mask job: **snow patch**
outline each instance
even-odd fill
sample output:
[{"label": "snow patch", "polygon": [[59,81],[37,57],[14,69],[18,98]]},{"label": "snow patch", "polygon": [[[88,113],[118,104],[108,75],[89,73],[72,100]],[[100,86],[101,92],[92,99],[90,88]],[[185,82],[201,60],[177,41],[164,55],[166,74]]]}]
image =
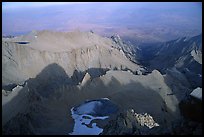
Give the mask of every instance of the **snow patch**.
[{"label": "snow patch", "polygon": [[198,99],[202,100],[202,88],[198,87],[192,91],[190,95]]},{"label": "snow patch", "polygon": [[[102,131],[103,133],[103,129],[98,127],[94,122],[92,123],[93,120],[98,119],[103,120],[109,118],[109,116],[92,116],[91,114],[95,113],[95,111],[94,110],[102,105],[103,105],[101,101],[93,100],[95,101],[88,101],[81,105],[76,107],[77,108],[73,107],[71,110],[72,118],[73,118],[75,123],[74,125],[73,132],[69,133],[69,135],[99,135]],[[107,98],[102,98],[102,100],[110,100]]]},{"label": "snow patch", "polygon": [[105,100],[109,100],[111,99],[105,98],[101,98]]},{"label": "snow patch", "polygon": [[[86,126],[90,124],[92,120],[99,119],[103,120],[108,118],[110,116],[96,117],[89,115],[85,114],[79,115],[74,113],[73,108],[71,109],[73,120],[74,118],[75,123],[74,128],[72,133],[69,133],[69,135],[98,135],[104,130],[101,128],[97,127],[96,123],[92,123],[90,127]],[[92,108],[92,103],[90,107],[87,108]]]}]

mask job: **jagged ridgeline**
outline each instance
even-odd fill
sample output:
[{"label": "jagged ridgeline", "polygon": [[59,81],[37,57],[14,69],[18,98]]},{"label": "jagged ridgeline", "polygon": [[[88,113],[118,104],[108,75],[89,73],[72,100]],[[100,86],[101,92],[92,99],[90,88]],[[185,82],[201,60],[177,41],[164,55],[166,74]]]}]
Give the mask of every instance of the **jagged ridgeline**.
[{"label": "jagged ridgeline", "polygon": [[[93,118],[94,116],[89,116],[82,114],[84,123],[82,122],[81,126],[90,128],[97,127],[102,134],[167,134],[172,133],[173,130],[179,126],[183,118],[180,112],[179,104],[186,96],[192,90],[192,86],[186,86],[183,80],[188,81],[183,74],[180,79],[176,78],[173,72],[177,72],[172,69],[172,73],[167,73],[163,75],[157,70],[147,71],[146,67],[139,64],[138,58],[142,58],[141,49],[125,42],[117,35],[109,38],[100,36],[92,32],[82,32],[78,31],[70,32],[38,31],[33,31],[29,34],[16,37],[2,37],[2,116],[3,134],[69,134],[73,132],[77,119],[73,119],[71,109],[79,106],[85,106],[85,109],[81,107],[80,112],[87,112],[90,105],[83,105],[82,103],[87,101],[91,104],[92,110],[99,112],[100,104],[98,101],[104,98],[114,104],[116,111],[103,120]],[[154,122],[145,123],[140,118],[146,118]],[[94,103],[89,102],[90,100],[94,101],[99,105],[96,110]],[[115,130],[110,128],[118,127],[122,129]],[[74,134],[80,134],[78,129]],[[150,125],[157,123],[155,127]],[[88,118],[90,123],[86,124]],[[191,55],[195,55],[196,50]],[[101,108],[111,108],[105,106]],[[134,109],[134,113],[129,112]],[[140,115],[135,118],[135,114]],[[137,123],[135,127],[134,123]]]},{"label": "jagged ridgeline", "polygon": [[[29,34],[24,36],[17,37],[12,39],[3,39],[2,44],[3,49],[2,53],[3,61],[3,84],[16,83],[27,80],[29,78],[33,78],[45,68],[48,64],[56,63],[62,67],[70,78],[75,71],[79,71],[82,72],[94,68],[115,69],[120,70],[124,69],[128,69],[135,72],[140,66],[131,62],[130,60],[126,58],[124,52],[116,49],[117,46],[111,39],[102,37],[90,32],[71,32],[67,33],[46,31],[42,31],[38,32],[34,31]],[[8,61],[10,62],[9,67],[8,67]]]}]

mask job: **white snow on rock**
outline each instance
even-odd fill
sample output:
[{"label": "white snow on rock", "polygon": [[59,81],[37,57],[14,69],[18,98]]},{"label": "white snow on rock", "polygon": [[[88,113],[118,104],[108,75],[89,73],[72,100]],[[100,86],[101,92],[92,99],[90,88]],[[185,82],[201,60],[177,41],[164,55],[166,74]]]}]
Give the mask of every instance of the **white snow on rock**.
[{"label": "white snow on rock", "polygon": [[105,98],[101,98],[105,100],[109,100],[111,99]]},{"label": "white snow on rock", "polygon": [[198,87],[192,91],[190,95],[200,100],[202,100],[202,88]]},{"label": "white snow on rock", "polygon": [[[103,129],[96,126],[96,123],[92,123],[91,128],[86,126],[85,124],[89,124],[90,124],[92,120],[97,119],[103,119],[101,120],[108,118],[108,116],[99,117],[95,117],[90,115],[84,114],[82,115],[74,114],[73,109],[71,110],[72,112],[72,116],[74,119],[75,123],[74,128],[72,133],[69,133],[69,135],[99,135],[103,130]],[[89,118],[84,118],[84,117],[88,117]],[[84,124],[82,124],[83,122]]]},{"label": "white snow on rock", "polygon": [[[99,119],[103,120],[108,118],[110,116],[95,116],[89,115],[86,113],[90,113],[94,112],[94,108],[98,105],[101,105],[101,102],[99,101],[92,101],[87,103],[86,103],[78,107],[77,106],[77,110],[78,114],[75,113],[74,108],[71,109],[72,117],[74,119],[75,123],[74,128],[72,133],[69,133],[69,135],[98,135],[104,130],[101,128],[97,127],[96,123],[92,123],[90,127],[86,126],[90,124],[92,120]],[[105,98],[103,99],[108,99],[106,98]]]}]

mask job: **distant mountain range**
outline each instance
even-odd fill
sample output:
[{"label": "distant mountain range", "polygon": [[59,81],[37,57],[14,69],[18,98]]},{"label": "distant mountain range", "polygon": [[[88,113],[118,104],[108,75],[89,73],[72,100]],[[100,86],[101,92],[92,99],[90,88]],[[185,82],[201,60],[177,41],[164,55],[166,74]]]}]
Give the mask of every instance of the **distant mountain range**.
[{"label": "distant mountain range", "polygon": [[[188,38],[186,37],[181,38],[153,46],[144,47],[147,48],[142,52],[146,52],[145,55],[149,54],[150,56],[146,61],[146,62],[151,69],[157,69],[161,71],[163,73],[165,73],[167,69],[174,68],[178,69],[180,72],[185,73],[185,74],[195,87],[196,86],[201,86],[202,82],[201,83],[202,75],[202,34],[200,35]],[[145,51],[149,50],[149,52]],[[144,60],[146,59],[141,59]]]}]

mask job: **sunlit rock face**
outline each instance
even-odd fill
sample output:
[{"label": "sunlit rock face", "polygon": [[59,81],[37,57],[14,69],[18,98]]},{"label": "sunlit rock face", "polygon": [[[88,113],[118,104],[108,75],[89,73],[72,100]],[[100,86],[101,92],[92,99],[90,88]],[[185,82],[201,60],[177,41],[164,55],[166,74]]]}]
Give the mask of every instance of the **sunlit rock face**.
[{"label": "sunlit rock face", "polygon": [[[56,134],[64,135],[73,134],[168,134],[173,132],[174,125],[178,126],[183,117],[180,112],[179,104],[192,90],[187,86],[189,81],[177,68],[168,69],[164,76],[159,70],[153,69],[146,70],[147,67],[139,65],[128,57],[127,52],[132,48],[125,48],[129,45],[117,45],[124,44],[118,36],[116,42],[111,38],[103,37],[91,32],[68,32],[68,33],[44,31],[33,31],[30,34],[18,37],[2,39],[2,104],[3,134],[47,134],[51,135]],[[133,114],[130,109],[134,110]],[[139,126],[135,126],[136,122]],[[116,128],[118,124],[120,128]]]},{"label": "sunlit rock face", "polygon": [[190,95],[193,97],[198,99],[202,101],[202,88],[198,87],[192,91]]},{"label": "sunlit rock face", "polygon": [[[133,63],[122,54],[125,54],[111,47],[117,46],[111,39],[105,38],[95,34],[88,32],[72,32],[68,33],[45,31],[40,31],[35,34],[31,33],[27,35],[7,40],[8,39],[2,39],[2,72],[3,70],[2,80],[3,86],[12,83],[18,83],[26,80],[29,78],[34,78],[44,68],[48,65],[52,63],[56,63],[63,67],[67,75],[71,77],[75,70],[80,71],[84,71],[90,68],[98,68],[111,69],[116,68],[119,70],[127,68],[135,72],[140,67],[136,64]],[[18,44],[15,42],[20,42],[23,41],[28,41],[31,43],[25,44]],[[35,35],[38,35],[37,39],[36,40]]]}]

